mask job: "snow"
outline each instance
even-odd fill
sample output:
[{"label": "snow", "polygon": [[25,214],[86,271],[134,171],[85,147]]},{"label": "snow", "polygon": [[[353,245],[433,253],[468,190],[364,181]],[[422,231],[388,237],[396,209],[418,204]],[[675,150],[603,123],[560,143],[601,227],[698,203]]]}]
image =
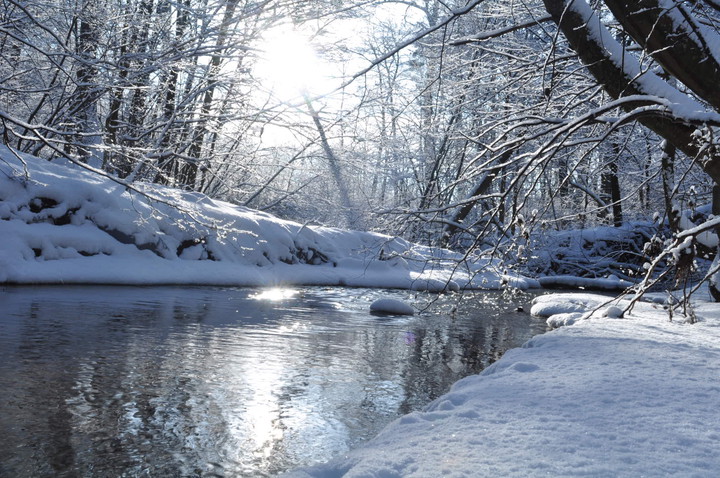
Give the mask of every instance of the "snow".
[{"label": "snow", "polygon": [[615,305],[613,305],[608,307],[603,310],[602,315],[603,317],[614,318],[623,318],[624,314],[624,313],[623,309]]},{"label": "snow", "polygon": [[584,312],[598,308],[611,299],[607,297],[598,295],[572,294],[566,293],[564,294],[557,294],[541,296],[534,299],[531,309],[531,314],[536,316],[547,317],[562,313],[569,313]]},{"label": "snow", "polygon": [[720,466],[717,444],[720,439],[720,311],[716,305],[705,302],[696,304],[697,324],[671,321],[661,305],[651,301],[639,303],[625,319],[617,316],[628,305],[626,301],[590,312],[610,298],[586,293],[543,296],[537,303],[543,303],[546,310],[574,310],[587,318],[531,339],[524,347],[511,350],[481,374],[465,378],[421,412],[414,412],[393,422],[367,444],[328,463],[290,472],[288,478],[472,477],[481,476],[606,476],[610,477],[671,476],[715,477]]},{"label": "snow", "polygon": [[412,306],[400,300],[388,298],[384,298],[374,301],[370,306],[370,311],[380,314],[395,315],[414,315],[414,310]]},{"label": "snow", "polygon": [[136,182],[129,184],[71,164],[60,164],[13,152],[5,147],[0,147],[0,278],[0,283],[28,284],[35,283],[172,284],[266,286],[295,284],[363,286],[437,291],[479,288],[493,289],[509,283],[518,288],[538,287],[537,281],[503,271],[496,260],[480,258],[465,261],[458,255],[446,250],[421,246],[388,235],[299,224],[246,208],[211,199],[203,194]]},{"label": "snow", "polygon": [[680,217],[680,221],[679,225],[682,230],[677,236],[680,238],[693,236],[701,244],[710,249],[718,247],[718,237],[713,231],[720,223],[720,217],[711,217],[699,225],[693,223],[688,216],[688,211],[683,211]]},{"label": "snow", "polygon": [[542,287],[549,288],[563,287],[564,288],[584,288],[598,290],[623,290],[635,285],[632,282],[620,279],[616,276],[612,276],[605,278],[587,278],[563,275],[564,276],[550,276],[542,277],[538,279]]}]

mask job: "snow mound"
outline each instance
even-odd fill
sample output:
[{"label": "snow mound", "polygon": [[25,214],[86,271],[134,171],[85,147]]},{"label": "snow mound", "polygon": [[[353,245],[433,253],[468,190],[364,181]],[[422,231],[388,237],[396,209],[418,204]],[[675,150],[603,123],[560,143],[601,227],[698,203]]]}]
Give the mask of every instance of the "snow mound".
[{"label": "snow mound", "polygon": [[414,315],[414,310],[412,306],[402,301],[388,298],[375,300],[370,306],[371,312],[390,315]]},{"label": "snow mound", "polygon": [[595,295],[587,294],[551,294],[536,297],[532,302],[531,310],[531,314],[540,317],[549,317],[558,314],[564,314],[580,312],[583,313],[598,307],[608,300],[607,298]]},{"label": "snow mound", "polygon": [[547,324],[554,328],[573,324],[581,320],[600,317],[605,318],[624,318],[624,309],[620,305],[624,300],[618,301],[614,304],[606,305],[611,299],[605,297],[584,293],[575,294],[554,294],[535,297],[531,310],[531,314],[541,317],[547,317]]},{"label": "snow mound", "polygon": [[[92,172],[77,166],[47,161],[0,147],[0,263],[0,283],[195,284],[199,285],[270,286],[282,284],[340,285],[442,291],[466,288],[500,288],[504,279],[496,260],[479,258],[464,263],[461,256],[447,250],[422,246],[389,235],[299,224],[250,209],[210,198],[202,194],[142,183],[128,184],[97,171]],[[518,287],[532,287],[537,283],[521,276],[510,276]]]},{"label": "snow mound", "polygon": [[571,312],[569,313],[560,313],[552,315],[548,317],[546,322],[548,326],[554,328],[558,328],[564,326],[572,325],[578,321],[581,320],[587,319],[589,314],[580,312]]},{"label": "snow mound", "polygon": [[617,306],[613,305],[609,306],[602,311],[602,315],[603,317],[612,318],[623,318],[623,309]]}]

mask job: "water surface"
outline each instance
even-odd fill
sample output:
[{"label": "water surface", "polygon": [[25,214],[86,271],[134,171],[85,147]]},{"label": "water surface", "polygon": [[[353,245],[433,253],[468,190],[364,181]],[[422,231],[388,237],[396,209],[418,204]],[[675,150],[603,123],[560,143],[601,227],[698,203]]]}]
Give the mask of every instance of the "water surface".
[{"label": "water surface", "polygon": [[[545,331],[544,322],[514,309],[530,299],[524,295],[512,297],[495,292],[442,296],[415,292],[335,288],[259,289],[168,287],[14,287],[0,288],[0,476],[228,476],[263,477],[326,460],[374,436],[386,424],[402,414],[420,409],[460,378],[479,371],[500,357],[506,349],[519,346],[533,335]],[[379,317],[368,313],[370,302],[381,297],[398,298],[426,308],[415,317]]]}]

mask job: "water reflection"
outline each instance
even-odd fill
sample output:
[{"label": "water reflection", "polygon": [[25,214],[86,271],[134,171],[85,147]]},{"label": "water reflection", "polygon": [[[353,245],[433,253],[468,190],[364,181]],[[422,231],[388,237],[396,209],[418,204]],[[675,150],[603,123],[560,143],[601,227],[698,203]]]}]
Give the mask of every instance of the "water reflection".
[{"label": "water reflection", "polygon": [[[514,312],[516,301],[504,301],[498,293],[475,295],[457,304],[456,299],[401,291],[310,288],[265,291],[213,288],[38,287],[0,289],[0,476],[273,476],[287,469],[329,459],[377,433],[381,427],[399,415],[422,407],[461,377],[481,370],[508,349],[545,330],[543,323]],[[416,317],[374,317],[368,312],[371,301],[389,295],[429,307]]]}]

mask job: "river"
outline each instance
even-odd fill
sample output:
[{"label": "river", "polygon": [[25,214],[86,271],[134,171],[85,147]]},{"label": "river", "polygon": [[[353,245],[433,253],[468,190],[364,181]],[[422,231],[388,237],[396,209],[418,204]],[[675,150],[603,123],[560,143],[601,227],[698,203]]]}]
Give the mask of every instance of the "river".
[{"label": "river", "polygon": [[[289,289],[253,289],[194,287],[140,287],[58,286],[50,287],[0,287],[0,477],[33,476],[224,476],[265,477],[328,459],[362,443],[398,416],[423,407],[462,377],[477,373],[510,349],[547,330],[544,321],[517,309],[529,310],[530,295],[522,293],[480,292],[450,295],[367,289],[304,287]],[[381,297],[401,299],[423,309],[413,317],[385,317],[369,314],[369,304]]]}]

